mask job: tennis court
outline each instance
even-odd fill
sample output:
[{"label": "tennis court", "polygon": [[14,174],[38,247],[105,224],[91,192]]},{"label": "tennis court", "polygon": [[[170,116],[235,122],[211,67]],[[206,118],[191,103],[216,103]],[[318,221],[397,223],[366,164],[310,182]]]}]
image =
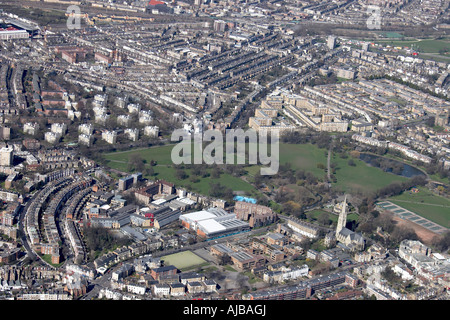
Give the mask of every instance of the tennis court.
[{"label": "tennis court", "polygon": [[402,219],[410,221],[431,231],[435,233],[442,234],[448,230],[448,229],[433,222],[423,217],[396,204],[392,203],[388,201],[381,201],[377,203],[376,202],[376,206],[382,209],[391,211],[394,215],[399,217]]}]

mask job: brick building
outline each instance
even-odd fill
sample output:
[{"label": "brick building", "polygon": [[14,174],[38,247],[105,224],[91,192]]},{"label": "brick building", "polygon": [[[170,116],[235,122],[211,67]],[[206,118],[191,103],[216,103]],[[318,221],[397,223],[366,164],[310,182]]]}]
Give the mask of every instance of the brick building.
[{"label": "brick building", "polygon": [[170,266],[167,266],[151,269],[151,275],[155,280],[159,280],[160,277],[164,275],[173,275],[177,274],[177,270],[178,271],[176,267],[172,265],[168,265]]},{"label": "brick building", "polygon": [[175,193],[175,188],[174,184],[167,182],[163,180],[159,180],[154,183],[148,186],[143,187],[135,192],[135,196],[137,201],[145,204],[149,204],[153,199],[154,195],[170,195]]},{"label": "brick building", "polygon": [[268,207],[256,204],[241,201],[237,201],[235,207],[234,211],[238,219],[249,222],[250,227],[258,227],[266,225],[273,223],[277,220],[277,214],[275,213]]}]

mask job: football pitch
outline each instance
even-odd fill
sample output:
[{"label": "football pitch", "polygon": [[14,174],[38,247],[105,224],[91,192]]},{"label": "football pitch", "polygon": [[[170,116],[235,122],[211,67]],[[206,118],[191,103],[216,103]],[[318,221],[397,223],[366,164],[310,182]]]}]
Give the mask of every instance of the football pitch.
[{"label": "football pitch", "polygon": [[164,265],[173,265],[177,268],[181,270],[187,270],[197,266],[200,266],[208,263],[207,261],[190,251],[185,251],[177,253],[161,257],[164,262]]}]

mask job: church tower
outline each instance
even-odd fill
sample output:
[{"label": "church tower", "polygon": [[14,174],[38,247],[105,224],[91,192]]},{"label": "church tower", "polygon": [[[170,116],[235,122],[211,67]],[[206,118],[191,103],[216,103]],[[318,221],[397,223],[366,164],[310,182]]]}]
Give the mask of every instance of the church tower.
[{"label": "church tower", "polygon": [[344,228],[345,228],[347,220],[347,195],[345,195],[344,201],[343,201],[340,214],[339,217],[336,230],[336,235],[338,235],[340,231]]}]

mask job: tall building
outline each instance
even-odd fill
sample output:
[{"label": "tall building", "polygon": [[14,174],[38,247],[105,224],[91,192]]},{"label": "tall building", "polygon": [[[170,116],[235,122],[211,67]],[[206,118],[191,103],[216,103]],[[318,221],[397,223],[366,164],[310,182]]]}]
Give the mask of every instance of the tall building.
[{"label": "tall building", "polygon": [[132,141],[137,141],[139,138],[139,129],[136,128],[132,129],[127,128],[124,132],[128,139],[130,139]]},{"label": "tall building", "polygon": [[0,166],[12,166],[13,162],[13,148],[7,146],[0,149]]},{"label": "tall building", "polygon": [[117,132],[115,131],[106,131],[102,132],[102,139],[106,141],[107,143],[111,144],[115,144],[117,140]]},{"label": "tall building", "polygon": [[0,139],[8,140],[10,139],[11,129],[11,128],[3,126],[0,126]]},{"label": "tall building", "polygon": [[39,129],[39,124],[36,122],[28,122],[24,124],[23,129],[24,133],[27,134],[32,135],[36,135]]},{"label": "tall building", "polygon": [[370,43],[371,42],[364,42],[362,45],[362,50],[366,52],[369,51]]},{"label": "tall building", "polygon": [[91,146],[92,143],[94,138],[92,134],[85,134],[83,133],[79,135],[79,139],[78,140],[80,144],[88,146]]},{"label": "tall building", "polygon": [[157,137],[159,134],[159,127],[157,126],[146,126],[144,129],[144,135],[153,137]]},{"label": "tall building", "polygon": [[215,20],[213,26],[214,31],[219,32],[224,32],[226,31],[227,23],[225,21],[221,20]]},{"label": "tall building", "polygon": [[78,126],[78,128],[79,133],[80,133],[88,135],[93,133],[94,129],[93,125],[89,123],[90,124],[85,123]]},{"label": "tall building", "polygon": [[341,207],[341,211],[339,216],[337,225],[336,230],[336,236],[344,228],[345,228],[347,220],[347,212],[348,208],[347,201],[347,195],[345,195],[345,197]]},{"label": "tall building", "polygon": [[363,250],[365,246],[365,240],[361,234],[352,231],[347,228],[346,227],[348,209],[347,200],[347,196],[345,196],[341,209],[336,229],[336,240],[340,242],[346,246],[349,250],[354,251],[359,250]]},{"label": "tall building", "polygon": [[51,126],[51,132],[52,132],[61,136],[63,136],[67,131],[67,125],[64,123],[53,123]]},{"label": "tall building", "polygon": [[336,44],[336,37],[330,35],[327,40],[327,47],[331,50],[335,48]]}]

